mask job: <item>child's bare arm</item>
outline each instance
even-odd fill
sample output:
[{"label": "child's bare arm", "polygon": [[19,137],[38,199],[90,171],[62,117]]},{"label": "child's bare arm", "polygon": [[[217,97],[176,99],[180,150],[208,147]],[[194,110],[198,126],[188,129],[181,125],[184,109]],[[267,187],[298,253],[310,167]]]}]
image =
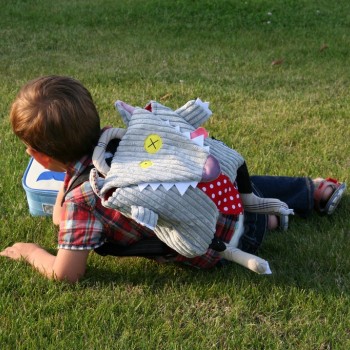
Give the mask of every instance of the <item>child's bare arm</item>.
[{"label": "child's bare arm", "polygon": [[16,243],[13,245],[0,252],[0,255],[16,260],[23,259],[38,270],[42,274],[48,278],[59,280],[64,280],[73,283],[78,281],[85,273],[87,258],[90,251],[85,250],[81,251],[77,250],[71,250],[59,249],[57,255],[57,256],[51,254],[36,244],[32,243]]},{"label": "child's bare arm", "polygon": [[63,183],[58,193],[54,207],[53,212],[52,218],[55,225],[59,225],[61,216],[61,208],[62,208],[61,204],[64,194],[64,190]]}]

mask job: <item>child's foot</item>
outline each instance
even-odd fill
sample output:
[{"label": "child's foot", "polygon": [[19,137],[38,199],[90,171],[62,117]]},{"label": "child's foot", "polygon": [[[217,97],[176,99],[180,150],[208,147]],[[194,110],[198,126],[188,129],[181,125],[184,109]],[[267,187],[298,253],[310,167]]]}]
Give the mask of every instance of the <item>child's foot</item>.
[{"label": "child's foot", "polygon": [[321,178],[318,178],[313,180],[315,186],[314,197],[314,207],[317,212],[322,215],[330,215],[334,212],[341,200],[346,190],[346,183],[340,183],[335,179],[329,178],[325,179]]}]

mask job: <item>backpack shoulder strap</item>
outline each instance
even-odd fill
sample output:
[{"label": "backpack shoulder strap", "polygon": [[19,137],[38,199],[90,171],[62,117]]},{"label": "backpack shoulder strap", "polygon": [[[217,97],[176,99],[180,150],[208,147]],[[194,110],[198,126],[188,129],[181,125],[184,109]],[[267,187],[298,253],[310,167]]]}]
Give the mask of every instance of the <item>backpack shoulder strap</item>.
[{"label": "backpack shoulder strap", "polygon": [[[84,169],[84,171],[78,176],[77,176],[67,189],[64,194],[61,202],[61,206],[62,206],[68,193],[72,191],[75,188],[81,185],[85,182],[90,180],[89,179],[90,173],[94,167],[93,163]],[[120,141],[119,139],[112,139],[108,144],[106,151],[107,152],[112,154],[113,155],[107,158],[106,157],[106,162],[110,167],[113,157],[113,156],[117,149]]]},{"label": "backpack shoulder strap", "polygon": [[82,173],[73,180],[64,193],[61,203],[61,207],[62,206],[69,192],[70,192],[75,188],[83,184],[84,182],[89,181],[90,172],[94,167],[94,166],[92,163],[90,166],[86,167]]}]

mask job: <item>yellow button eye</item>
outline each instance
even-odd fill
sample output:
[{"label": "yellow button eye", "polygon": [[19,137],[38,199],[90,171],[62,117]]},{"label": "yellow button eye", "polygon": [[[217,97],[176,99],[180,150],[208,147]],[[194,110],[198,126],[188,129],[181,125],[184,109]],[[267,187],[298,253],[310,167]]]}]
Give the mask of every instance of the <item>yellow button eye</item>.
[{"label": "yellow button eye", "polygon": [[162,145],[162,140],[160,136],[156,134],[152,134],[146,137],[144,144],[144,148],[146,151],[147,152],[152,154],[156,153],[161,149]]},{"label": "yellow button eye", "polygon": [[147,160],[140,162],[139,165],[141,168],[145,169],[153,165],[153,162],[149,160]]}]

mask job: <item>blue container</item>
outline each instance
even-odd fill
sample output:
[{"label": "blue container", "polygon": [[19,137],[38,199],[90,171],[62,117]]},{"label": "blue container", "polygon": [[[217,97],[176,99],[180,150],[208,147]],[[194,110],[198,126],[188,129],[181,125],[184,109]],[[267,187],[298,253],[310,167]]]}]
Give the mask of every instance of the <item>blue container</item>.
[{"label": "blue container", "polygon": [[32,158],[31,158],[22,179],[22,184],[26,193],[30,214],[34,216],[45,216],[52,215],[53,209],[59,189],[62,186],[65,174],[64,172],[54,172],[46,169]]}]

